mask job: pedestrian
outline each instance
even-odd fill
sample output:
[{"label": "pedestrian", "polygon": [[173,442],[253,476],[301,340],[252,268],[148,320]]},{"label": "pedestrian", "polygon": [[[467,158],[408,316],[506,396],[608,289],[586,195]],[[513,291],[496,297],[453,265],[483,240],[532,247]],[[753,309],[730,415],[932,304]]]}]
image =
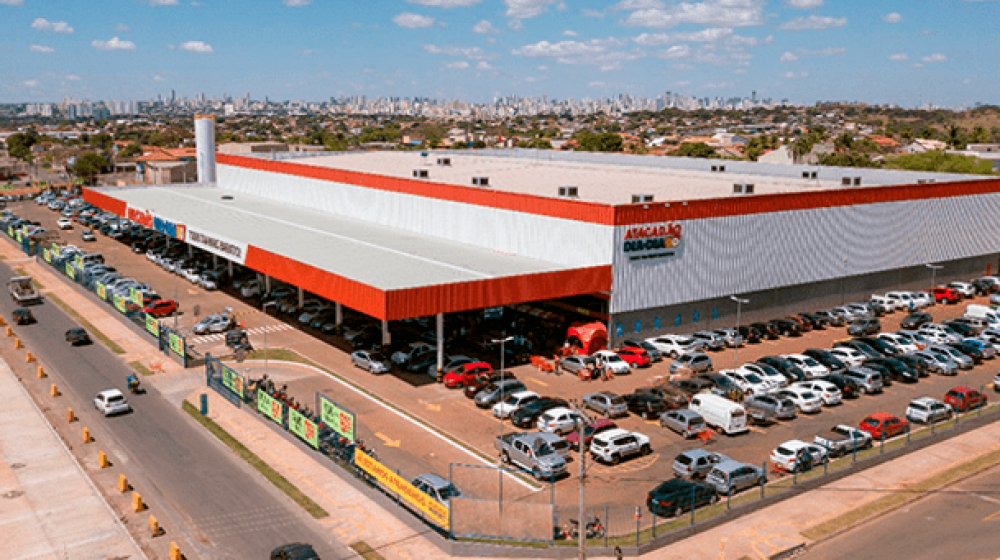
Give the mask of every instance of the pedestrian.
[{"label": "pedestrian", "polygon": [[553,370],[555,374],[560,375],[562,372],[562,368],[559,356],[554,354],[553,358],[554,362],[554,370]]}]

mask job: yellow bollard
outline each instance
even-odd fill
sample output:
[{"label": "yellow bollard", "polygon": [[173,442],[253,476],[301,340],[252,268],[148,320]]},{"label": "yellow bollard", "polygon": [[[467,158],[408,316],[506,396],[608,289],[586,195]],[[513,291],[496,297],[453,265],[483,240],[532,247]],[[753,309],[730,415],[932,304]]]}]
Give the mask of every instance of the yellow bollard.
[{"label": "yellow bollard", "polygon": [[90,443],[94,440],[93,439],[90,434],[89,430],[87,427],[83,427],[82,432],[83,443],[85,444]]},{"label": "yellow bollard", "polygon": [[182,560],[183,558],[179,548],[175,542],[171,542],[169,549],[169,560]]},{"label": "yellow bollard", "polygon": [[15,338],[15,348],[18,349],[23,348],[23,345],[20,339],[19,338]]},{"label": "yellow bollard", "polygon": [[35,360],[31,352],[30,351],[26,351],[26,362],[29,363]]},{"label": "yellow bollard", "polygon": [[6,323],[3,317],[1,315],[0,318],[0,326],[2,326],[6,325]]},{"label": "yellow bollard", "polygon": [[14,335],[12,328],[9,326],[7,326],[6,329],[6,333],[8,337],[10,337]]},{"label": "yellow bollard", "polygon": [[40,364],[37,369],[37,377],[40,379],[44,379],[46,376],[44,370]]},{"label": "yellow bollard", "polygon": [[123,493],[127,492],[132,489],[132,488],[128,481],[126,477],[123,473],[120,473],[117,487],[120,492]]},{"label": "yellow bollard", "polygon": [[99,451],[98,456],[99,468],[103,469],[110,467],[110,463],[105,452],[103,451]]},{"label": "yellow bollard", "polygon": [[163,534],[163,530],[158,521],[152,514],[149,517],[149,523],[148,523],[151,536],[155,537]]},{"label": "yellow bollard", "polygon": [[51,386],[50,390],[50,394],[52,397],[56,397],[60,396],[60,393],[55,383],[52,383]]},{"label": "yellow bollard", "polygon": [[132,494],[132,498],[131,507],[134,512],[139,512],[147,509],[139,493],[134,490]]},{"label": "yellow bollard", "polygon": [[67,407],[67,421],[68,423],[72,423],[76,421],[77,419],[75,416],[73,409],[71,407]]}]

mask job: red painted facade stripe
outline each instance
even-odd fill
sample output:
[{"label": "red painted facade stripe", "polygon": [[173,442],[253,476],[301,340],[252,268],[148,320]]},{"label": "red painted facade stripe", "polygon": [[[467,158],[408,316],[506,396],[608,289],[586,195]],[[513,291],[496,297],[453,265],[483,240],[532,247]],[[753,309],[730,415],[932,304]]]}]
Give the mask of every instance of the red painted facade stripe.
[{"label": "red painted facade stripe", "polygon": [[239,167],[365,187],[387,191],[461,203],[583,222],[611,225],[614,221],[615,208],[609,205],[500,191],[488,188],[470,187],[386,176],[280,161],[268,160],[223,154],[217,154],[217,163]]},{"label": "red painted facade stripe", "polygon": [[111,196],[101,193],[89,188],[83,188],[83,199],[88,203],[123,217],[127,215],[127,202],[117,199]]}]

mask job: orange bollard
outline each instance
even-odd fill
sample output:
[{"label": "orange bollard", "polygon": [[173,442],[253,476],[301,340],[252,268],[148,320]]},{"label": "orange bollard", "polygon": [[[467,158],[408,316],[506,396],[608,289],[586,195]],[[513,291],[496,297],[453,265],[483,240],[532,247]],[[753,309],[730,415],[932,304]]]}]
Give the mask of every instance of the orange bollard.
[{"label": "orange bollard", "polygon": [[44,370],[40,364],[37,369],[37,375],[39,379],[44,379],[46,376]]},{"label": "orange bollard", "polygon": [[158,521],[153,515],[150,515],[148,524],[151,536],[155,537],[163,534],[163,530]]},{"label": "orange bollard", "polygon": [[175,542],[171,542],[169,549],[169,560],[182,560],[183,558],[179,548]]},{"label": "orange bollard", "polygon": [[70,423],[74,422],[78,419],[75,416],[73,409],[71,407],[67,407],[67,422]]},{"label": "orange bollard", "polygon": [[117,486],[118,490],[122,493],[128,492],[132,488],[128,481],[126,476],[122,473],[120,473]]},{"label": "orange bollard", "polygon": [[8,337],[10,337],[14,335],[12,328],[9,326],[7,326],[6,329],[6,333]]},{"label": "orange bollard", "polygon": [[60,393],[55,383],[52,383],[51,386],[50,390],[50,394],[52,397],[56,397],[60,396]]},{"label": "orange bollard", "polygon": [[147,509],[142,499],[140,493],[133,491],[132,494],[132,498],[131,507],[134,512],[139,512]]},{"label": "orange bollard", "polygon": [[0,326],[2,326],[6,325],[6,323],[3,317],[1,315],[0,318]]},{"label": "orange bollard", "polygon": [[110,463],[105,452],[103,451],[99,451],[98,456],[99,468],[103,469],[110,467]]},{"label": "orange bollard", "polygon": [[26,351],[26,362],[29,363],[35,360],[31,352],[30,351]]},{"label": "orange bollard", "polygon": [[18,349],[23,348],[23,345],[20,339],[19,338],[15,338],[15,348]]},{"label": "orange bollard", "polygon": [[87,427],[83,427],[82,432],[83,443],[85,444],[90,443],[94,440],[93,439],[90,434],[89,430]]}]

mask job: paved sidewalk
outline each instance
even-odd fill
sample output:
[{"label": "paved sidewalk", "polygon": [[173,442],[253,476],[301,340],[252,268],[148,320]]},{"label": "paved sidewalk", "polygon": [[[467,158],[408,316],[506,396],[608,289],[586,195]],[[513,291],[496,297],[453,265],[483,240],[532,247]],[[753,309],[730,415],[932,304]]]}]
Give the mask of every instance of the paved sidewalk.
[{"label": "paved sidewalk", "polygon": [[45,419],[6,362],[0,361],[0,394],[5,397],[0,411],[0,453],[0,557],[7,559],[60,560],[69,558],[82,560],[116,558],[147,558]]}]

